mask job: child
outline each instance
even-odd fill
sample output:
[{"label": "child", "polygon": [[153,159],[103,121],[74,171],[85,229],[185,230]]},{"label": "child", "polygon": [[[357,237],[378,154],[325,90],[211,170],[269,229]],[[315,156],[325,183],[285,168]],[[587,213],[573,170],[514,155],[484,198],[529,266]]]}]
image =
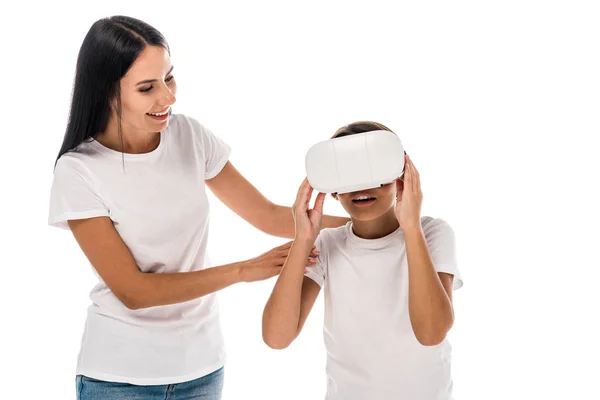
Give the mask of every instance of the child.
[{"label": "child", "polygon": [[[333,196],[352,218],[345,226],[320,231],[325,193],[318,193],[313,210],[308,208],[313,190],[306,179],[301,185],[293,209],[296,233],[292,247],[263,313],[263,337],[266,344],[275,349],[286,348],[299,334],[322,287],[325,301],[324,336],[327,353],[327,400],[371,400],[375,399],[448,400],[452,398],[452,380],[450,374],[451,346],[445,338],[453,323],[452,290],[462,286],[455,259],[454,236],[451,227],[443,220],[420,216],[422,198],[419,175],[410,158],[405,156],[404,178],[378,188]],[[365,121],[350,124],[338,130],[333,138],[378,130],[390,130],[381,124]],[[305,265],[314,243],[318,251],[317,265]]]}]

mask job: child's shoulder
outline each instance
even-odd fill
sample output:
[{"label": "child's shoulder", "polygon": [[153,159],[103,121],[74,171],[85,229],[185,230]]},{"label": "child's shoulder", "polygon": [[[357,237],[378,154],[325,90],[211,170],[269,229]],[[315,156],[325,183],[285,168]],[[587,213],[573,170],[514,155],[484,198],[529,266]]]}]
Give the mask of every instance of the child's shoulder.
[{"label": "child's shoulder", "polygon": [[351,225],[351,222],[347,222],[347,223],[341,226],[332,228],[325,228],[321,230],[316,240],[317,247],[319,246],[328,247],[340,242],[344,239],[347,234],[347,231]]},{"label": "child's shoulder", "polygon": [[421,224],[422,228],[426,231],[431,230],[450,228],[450,224],[444,219],[439,217],[425,216],[421,216]]},{"label": "child's shoulder", "polygon": [[452,227],[445,219],[438,217],[432,217],[429,216],[421,218],[421,224],[423,233],[428,243],[441,240],[445,241],[454,238],[455,233]]}]

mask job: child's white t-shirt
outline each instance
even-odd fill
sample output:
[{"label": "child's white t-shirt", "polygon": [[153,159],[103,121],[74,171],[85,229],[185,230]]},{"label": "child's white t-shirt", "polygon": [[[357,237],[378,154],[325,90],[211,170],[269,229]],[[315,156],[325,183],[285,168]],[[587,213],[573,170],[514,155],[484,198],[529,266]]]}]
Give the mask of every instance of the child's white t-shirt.
[{"label": "child's white t-shirt", "polygon": [[[304,274],[324,288],[324,339],[327,352],[327,400],[385,400],[389,399],[448,400],[452,398],[451,360],[451,347],[447,340],[436,346],[423,346],[417,341],[410,323],[408,307],[408,268],[404,235],[400,228],[383,238],[370,240],[360,238],[355,235],[350,222],[344,226],[322,230],[315,244],[320,253],[316,264]],[[443,220],[424,216],[421,222],[435,270],[454,275],[453,289],[461,288],[462,283],[456,263],[454,234],[450,226]]]},{"label": "child's white t-shirt", "polygon": [[[228,161],[230,147],[195,120],[183,115],[171,115],[168,127],[160,135],[160,144],[153,152],[142,154],[123,154],[105,147],[95,140],[83,143],[77,149],[62,156],[55,168],[50,200],[49,225],[68,229],[67,220],[106,216],[112,220],[117,231],[133,255],[140,270],[147,273],[171,273],[201,270],[210,266],[206,252],[209,223],[209,205],[204,181],[217,175]],[[215,293],[184,303],[133,310],[124,306],[96,273],[99,281],[90,294],[92,302],[89,308],[79,354],[76,373],[103,380],[145,385],[168,384],[192,380],[211,373],[224,365],[225,354]],[[63,259],[56,254],[55,263]]]}]

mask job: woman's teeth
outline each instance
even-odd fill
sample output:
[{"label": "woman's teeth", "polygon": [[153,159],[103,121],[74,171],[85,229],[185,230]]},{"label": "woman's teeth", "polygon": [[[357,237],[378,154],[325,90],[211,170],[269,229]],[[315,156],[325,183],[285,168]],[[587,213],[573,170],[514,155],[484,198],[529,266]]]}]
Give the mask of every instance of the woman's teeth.
[{"label": "woman's teeth", "polygon": [[168,110],[163,113],[157,114],[159,113],[147,113],[148,115],[160,117],[166,115],[168,112]]}]

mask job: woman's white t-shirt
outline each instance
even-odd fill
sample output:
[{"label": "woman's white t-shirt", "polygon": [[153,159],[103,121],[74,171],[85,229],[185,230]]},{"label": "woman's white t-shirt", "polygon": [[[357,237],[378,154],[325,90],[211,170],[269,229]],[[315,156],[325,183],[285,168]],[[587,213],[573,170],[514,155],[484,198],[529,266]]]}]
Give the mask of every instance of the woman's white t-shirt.
[{"label": "woman's white t-shirt", "polygon": [[[320,253],[316,265],[309,267],[305,275],[324,288],[324,339],[327,352],[327,400],[395,400],[399,399],[432,400],[450,400],[452,396],[451,361],[451,346],[447,340],[436,346],[423,346],[417,340],[412,329],[408,311],[408,268],[404,235],[400,228],[383,238],[371,240],[363,239],[355,235],[350,221],[345,226],[322,230],[315,244]],[[422,226],[434,267],[437,271],[454,275],[453,289],[458,289],[463,285],[456,262],[454,234],[450,226],[442,219],[422,217]]]},{"label": "woman's white t-shirt", "polygon": [[[168,127],[160,135],[160,144],[153,152],[142,154],[123,154],[105,147],[95,140],[86,142],[60,158],[55,168],[50,200],[49,225],[68,229],[68,220],[106,216],[112,220],[116,229],[134,257],[140,270],[149,273],[170,273],[202,270],[210,266],[206,252],[209,223],[209,207],[204,181],[216,176],[228,161],[230,147],[194,119],[181,115],[171,115]],[[145,385],[168,384],[192,380],[211,373],[224,365],[225,356],[216,297],[214,293],[183,303],[132,310],[124,306],[96,273],[99,281],[90,294],[92,303],[89,308],[79,354],[76,373],[103,380]]]}]

